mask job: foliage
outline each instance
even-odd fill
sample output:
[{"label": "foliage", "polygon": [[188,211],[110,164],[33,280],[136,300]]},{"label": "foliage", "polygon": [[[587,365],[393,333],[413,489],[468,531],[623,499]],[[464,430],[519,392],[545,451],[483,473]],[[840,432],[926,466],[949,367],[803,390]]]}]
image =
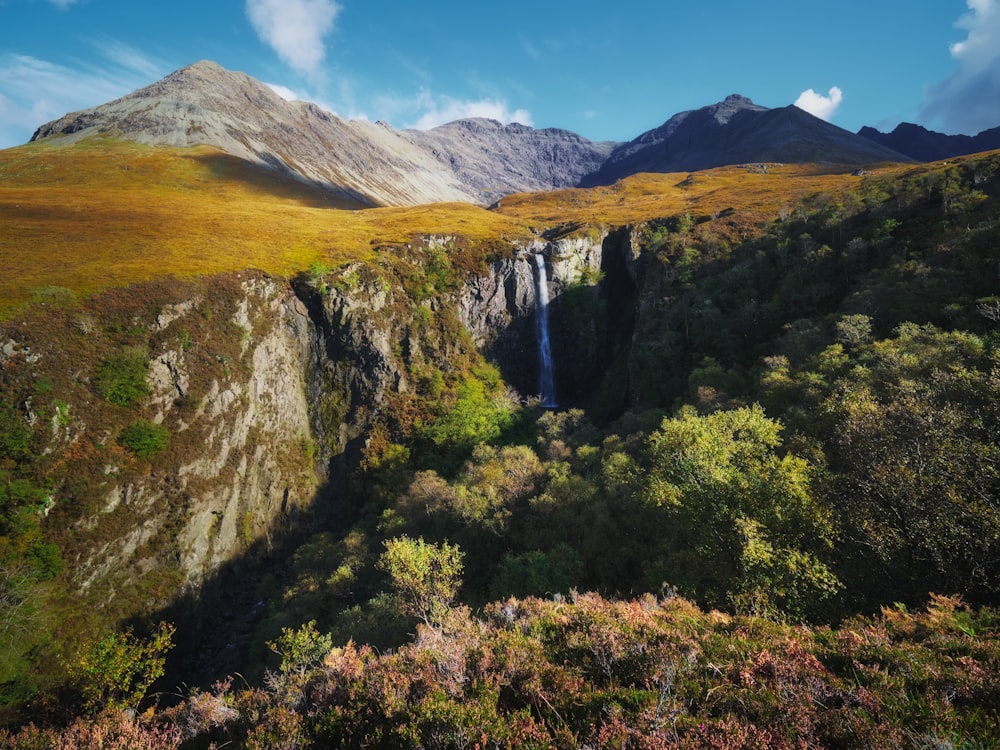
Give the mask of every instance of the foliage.
[{"label": "foliage", "polygon": [[443,619],[461,584],[462,564],[463,553],[459,548],[446,542],[441,544],[427,543],[421,538],[414,540],[404,536],[388,540],[384,543],[385,551],[379,559],[378,566],[388,574],[402,610],[409,616],[419,618],[429,625],[439,624]]},{"label": "foliage", "polygon": [[496,441],[513,423],[512,405],[500,388],[499,374],[494,367],[484,366],[462,381],[456,389],[453,398],[442,400],[438,416],[420,429],[418,439],[426,441],[433,445],[435,457],[427,462],[446,471],[453,470],[472,450],[475,445]]},{"label": "foliage", "polygon": [[994,610],[971,610],[956,598],[935,596],[926,610],[913,614],[891,608],[872,618],[856,617],[837,628],[782,625],[758,618],[707,612],[678,597],[610,601],[594,594],[577,594],[568,599],[511,599],[490,604],[477,619],[461,608],[450,610],[437,629],[420,627],[414,640],[382,655],[351,640],[298,672],[301,700],[291,705],[279,694],[222,682],[209,691],[196,691],[180,705],[158,714],[130,719],[116,712],[77,721],[65,730],[40,730],[30,726],[12,734],[0,732],[0,742],[19,750],[41,746],[100,747],[94,737],[140,736],[146,744],[111,744],[107,747],[174,747],[181,736],[197,747],[211,742],[249,748],[328,747],[629,747],[679,750],[686,748],[816,747],[937,748],[945,737],[955,747],[990,747],[1000,729],[1000,615]]},{"label": "foliage", "polygon": [[741,605],[801,617],[842,585],[821,558],[831,547],[833,529],[830,513],[816,501],[811,488],[811,467],[802,458],[778,454],[780,424],[766,418],[759,407],[714,413],[703,418],[688,410],[665,422],[651,435],[643,499],[665,512],[662,541],[657,550],[658,564],[652,568],[682,591],[714,606]]},{"label": "foliage", "polygon": [[146,379],[148,368],[148,353],[144,350],[136,348],[126,348],[117,352],[97,366],[94,376],[94,385],[98,393],[109,402],[122,407],[133,407],[150,392]]},{"label": "foliage", "polygon": [[68,727],[60,729],[44,729],[29,725],[13,734],[0,728],[0,746],[13,750],[39,750],[58,747],[62,750],[179,750],[182,746],[182,733],[177,727],[157,725],[157,723],[135,718],[122,709],[110,709],[93,718],[75,718]]},{"label": "foliage", "polygon": [[145,419],[140,419],[133,422],[123,429],[119,436],[119,442],[134,453],[137,457],[147,458],[157,454],[168,446],[170,441],[170,431],[162,425],[154,423]]},{"label": "foliage", "polygon": [[161,622],[150,636],[140,639],[129,630],[111,633],[86,647],[73,664],[71,671],[83,699],[85,710],[94,713],[107,708],[134,709],[140,704],[150,686],[164,673],[165,653],[170,650],[175,629],[170,623]]}]

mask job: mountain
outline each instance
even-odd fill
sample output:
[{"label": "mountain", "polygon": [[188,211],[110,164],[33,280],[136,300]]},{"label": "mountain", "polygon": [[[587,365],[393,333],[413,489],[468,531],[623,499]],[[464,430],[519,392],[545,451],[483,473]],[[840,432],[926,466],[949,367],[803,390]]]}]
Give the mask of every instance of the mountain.
[{"label": "mountain", "polygon": [[563,129],[540,129],[479,118],[460,120],[425,131],[397,131],[384,123],[341,119],[311,103],[287,101],[255,79],[204,60],[177,71],[158,82],[112,102],[68,115],[40,127],[31,140],[55,137],[78,139],[101,133],[143,143],[183,147],[202,144],[328,190],[357,207],[461,201],[487,205],[508,194],[612,183],[634,173],[688,171],[749,162],[819,162],[854,165],[910,160],[895,151],[813,117],[793,106],[769,110],[738,94],[711,106],[674,115],[663,125],[627,143],[595,142]]},{"label": "mountain", "polygon": [[583,180],[583,186],[610,184],[626,176],[640,172],[697,171],[721,166],[753,162],[822,162],[849,165],[859,165],[890,161],[911,161],[907,157],[817,118],[794,106],[771,109],[753,103],[749,98],[735,94],[716,104],[676,114],[662,125],[617,148],[601,168]]},{"label": "mountain", "polygon": [[863,127],[857,134],[863,137],[906,155],[918,161],[933,161],[992,150],[1000,149],[1000,127],[985,130],[975,136],[961,135],[949,135],[933,131],[912,123],[902,123],[889,133],[883,133],[872,127]]},{"label": "mountain", "polygon": [[507,193],[569,187],[602,163],[615,144],[596,144],[563,130],[538,130],[518,125],[505,126],[485,120],[462,121],[425,132],[413,131],[397,132],[384,123],[341,119],[311,103],[286,101],[265,85],[245,74],[229,71],[212,62],[202,61],[177,71],[158,82],[112,102],[65,116],[38,128],[32,141],[60,135],[76,139],[104,133],[143,143],[177,146],[210,145],[234,156],[283,172],[332,191],[360,205],[410,205],[447,201],[490,203]]},{"label": "mountain", "polygon": [[530,192],[577,186],[584,176],[600,168],[618,144],[613,142],[592,142],[570,131],[554,128],[537,130],[518,123],[503,125],[495,120],[472,118],[452,122],[427,131],[407,130],[402,133],[409,140],[431,154],[486,203],[515,192]]}]

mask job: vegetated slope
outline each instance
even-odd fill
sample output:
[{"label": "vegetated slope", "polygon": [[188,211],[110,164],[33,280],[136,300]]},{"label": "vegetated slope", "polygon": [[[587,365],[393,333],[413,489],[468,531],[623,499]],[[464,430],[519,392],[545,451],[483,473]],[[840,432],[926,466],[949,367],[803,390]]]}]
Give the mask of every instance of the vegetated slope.
[{"label": "vegetated slope", "polygon": [[[634,176],[613,187],[507,196],[493,212],[466,203],[358,210],[354,202],[204,146],[184,149],[136,144],[113,138],[88,138],[75,141],[47,140],[0,152],[0,260],[6,272],[0,280],[0,307],[25,301],[37,290],[53,285],[84,293],[170,275],[185,277],[252,268],[289,276],[317,261],[332,266],[345,260],[368,257],[374,244],[408,241],[413,235],[458,234],[475,244],[529,236],[534,229],[587,224],[619,225],[684,213],[736,212],[751,224],[766,223],[808,192],[846,189],[859,181],[855,176],[814,166],[769,166],[768,175],[737,167],[696,174]],[[891,166],[876,174],[893,174]]]},{"label": "vegetated slope", "polygon": [[109,138],[90,138],[72,142],[48,140],[0,152],[0,266],[0,307],[27,300],[34,290],[54,285],[82,293],[172,275],[184,278],[252,267],[289,276],[318,261],[331,264],[370,255],[373,243],[400,242],[447,227],[475,242],[528,233],[522,225],[467,203],[441,203],[423,208],[356,210],[356,203],[208,147],[180,148],[142,145]]},{"label": "vegetated slope", "polygon": [[883,133],[874,128],[865,126],[857,134],[919,161],[927,162],[988,151],[1000,148],[1000,127],[985,130],[975,136],[963,135],[949,135],[929,130],[919,125],[908,123],[902,123],[889,133]]},{"label": "vegetated slope", "polygon": [[237,157],[269,167],[314,184],[361,205],[409,205],[446,201],[465,201],[488,204],[505,193],[575,185],[584,172],[592,170],[608,154],[611,144],[594,144],[567,131],[543,130],[478,121],[465,121],[427,132],[397,132],[386,124],[342,119],[310,103],[286,101],[260,82],[244,74],[223,69],[215,63],[203,61],[177,71],[162,80],[108,104],[69,114],[37,129],[33,141],[57,136],[73,139],[99,134],[116,136],[142,143],[174,146],[209,145]]},{"label": "vegetated slope", "polygon": [[[312,625],[290,630],[275,643],[284,659],[270,670],[267,688],[250,689],[232,681],[192,691],[180,705],[133,720],[119,708],[95,718],[80,718],[64,729],[28,728],[11,736],[0,731],[0,741],[13,750],[69,746],[99,747],[97,738],[124,735],[143,747],[171,750],[196,743],[274,749],[297,744],[342,748],[463,746],[528,747],[629,747],[654,749],[843,747],[888,750],[945,747],[990,747],[998,729],[997,688],[1000,648],[995,611],[973,612],[951,597],[936,597],[926,610],[913,614],[888,608],[877,617],[855,619],[838,628],[795,627],[758,618],[703,611],[680,597],[644,597],[625,602],[608,601],[594,594],[577,594],[565,600],[513,599],[491,605],[476,617],[463,607],[450,610],[440,628],[418,624],[416,638],[386,654],[354,641],[337,647]],[[108,696],[121,703],[124,690]]]},{"label": "vegetated slope", "polygon": [[584,178],[582,185],[607,185],[628,175],[643,172],[697,171],[719,166],[759,162],[821,163],[847,165],[863,165],[885,162],[909,161],[909,158],[817,118],[794,106],[772,109],[765,108],[740,95],[731,95],[723,102],[675,115],[662,125],[617,148],[600,169]]},{"label": "vegetated slope", "polygon": [[[811,652],[803,630],[776,626],[774,619],[828,621],[894,604],[922,607],[930,592],[961,594],[978,608],[1000,600],[1000,456],[996,270],[1000,257],[1000,154],[943,165],[895,168],[864,177],[730,170],[685,176],[637,176],[614,188],[540,196],[542,217],[563,199],[583,224],[544,223],[521,196],[513,205],[540,234],[565,239],[468,244],[438,223],[435,240],[386,245],[337,268],[315,267],[292,285],[256,274],[115,289],[80,301],[50,288],[33,308],[3,324],[0,432],[5,554],[22,563],[22,583],[58,616],[5,654],[3,691],[13,707],[60,684],[62,653],[78,663],[102,643],[98,625],[176,621],[179,655],[169,685],[211,683],[212,670],[262,667],[270,640],[290,659],[263,688],[242,695],[261,723],[219,715],[236,739],[265,746],[300,730],[329,740],[356,728],[358,744],[438,736],[495,715],[488,726],[552,731],[569,748],[653,712],[683,689],[703,700],[677,706],[677,744],[729,729],[776,747],[807,735],[832,744],[845,713],[858,737],[951,731],[956,739],[989,737],[996,727],[994,666],[995,617],[940,600],[928,616],[891,615],[843,635],[844,650]],[[599,383],[564,410],[547,411],[510,393],[462,323],[461,305],[469,296],[530,317],[529,287],[506,272],[541,252],[552,273],[551,332],[554,348],[615,333],[617,345]],[[146,547],[128,548],[138,507],[165,497],[171,514],[197,503],[209,535],[247,549],[194,590],[186,607],[161,608],[178,590],[175,528],[143,513],[141,529],[162,528]],[[682,644],[673,661],[648,663],[621,639],[650,632],[657,648],[676,641],[644,618],[661,600],[611,606],[587,597],[522,606],[506,599],[573,591],[688,595],[704,607],[767,615],[710,631],[726,617],[689,611],[684,621],[708,640]],[[457,545],[465,554],[460,601],[493,614],[481,625],[432,599],[421,612],[380,560],[393,539],[428,558],[427,546]],[[210,513],[257,474],[256,456],[275,457],[282,472],[341,471],[303,515],[282,515],[282,484],[270,486],[274,524],[255,514]],[[938,625],[957,639],[906,650],[935,669],[964,658],[963,701],[953,700],[956,682],[893,682],[884,667],[901,654],[883,645],[896,622],[914,638]],[[311,420],[299,439],[284,430],[282,452],[268,454],[269,432],[284,410],[249,408],[258,392],[303,394]],[[295,357],[273,358],[273,336],[294,338],[310,376],[294,388],[258,389],[277,372],[299,372]],[[146,365],[153,393],[120,406],[112,374]],[[193,482],[187,464],[219,453],[235,431],[247,446],[227,453],[217,478]],[[611,229],[610,216],[627,216],[622,198],[643,199],[651,220]],[[352,658],[350,646],[399,647],[416,631],[421,637],[397,656]],[[343,717],[358,705],[399,720],[389,728]],[[129,427],[144,420],[171,433],[160,452],[154,427],[139,441]],[[109,565],[85,593],[78,578],[97,560]],[[798,678],[816,690],[807,701],[786,703]],[[483,680],[466,679],[470,654],[484,655]],[[201,695],[186,708],[237,705]],[[275,541],[284,524],[298,523],[294,540]],[[230,430],[250,412],[268,422]],[[84,675],[63,695],[85,695]],[[816,641],[829,645],[834,631],[818,628]],[[538,674],[503,669],[539,663]],[[870,693],[843,687],[839,674]]]}]

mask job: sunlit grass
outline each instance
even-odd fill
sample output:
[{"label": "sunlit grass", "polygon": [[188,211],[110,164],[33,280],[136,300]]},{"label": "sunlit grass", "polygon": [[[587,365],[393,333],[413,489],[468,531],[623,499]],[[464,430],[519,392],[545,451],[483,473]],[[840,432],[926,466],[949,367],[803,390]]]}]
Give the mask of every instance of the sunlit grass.
[{"label": "sunlit grass", "polygon": [[[840,169],[836,171],[818,165],[767,165],[767,173],[740,166],[718,168],[695,173],[639,174],[626,178],[611,186],[588,189],[570,189],[544,193],[518,194],[503,198],[498,208],[499,212],[517,219],[545,224],[573,224],[582,226],[596,224],[621,225],[688,213],[703,216],[734,210],[764,221],[773,220],[785,208],[808,196],[819,193],[836,193],[858,185],[860,178]],[[893,174],[906,167],[888,165],[868,172],[877,175]]]},{"label": "sunlit grass", "polygon": [[183,277],[253,268],[284,275],[295,274],[318,260],[329,265],[367,257],[377,244],[409,241],[414,235],[438,234],[460,235],[474,242],[528,234],[523,222],[468,204],[440,204],[413,208],[364,210],[325,191],[263,170],[206,147],[171,149],[104,139],[70,145],[43,142],[0,152],[0,308],[29,299],[34,289],[55,285],[83,293],[168,275]]},{"label": "sunlit grass", "polygon": [[[810,195],[839,193],[859,184],[859,177],[815,165],[768,165],[766,173],[738,166],[690,173],[634,175],[612,186],[507,196],[492,212],[469,204],[451,203],[399,208],[364,209],[348,200],[249,164],[208,147],[177,149],[102,138],[69,144],[54,140],[0,151],[0,310],[31,299],[34,290],[61,286],[82,294],[168,275],[182,278],[252,268],[290,276],[317,262],[330,266],[368,257],[378,245],[408,242],[415,236],[432,234],[461,237],[473,244],[528,237],[542,228],[622,225],[688,213],[700,217],[735,211],[744,226],[762,226]],[[896,174],[908,167],[890,165],[876,169],[873,174]]]}]

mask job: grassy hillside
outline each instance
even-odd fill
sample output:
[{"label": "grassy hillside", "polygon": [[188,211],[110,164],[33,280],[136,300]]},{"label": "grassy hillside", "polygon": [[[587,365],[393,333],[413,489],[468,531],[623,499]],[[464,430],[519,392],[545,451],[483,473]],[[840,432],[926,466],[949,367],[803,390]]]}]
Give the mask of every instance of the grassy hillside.
[{"label": "grassy hillside", "polygon": [[[590,225],[597,224],[621,225],[686,214],[705,216],[736,213],[747,226],[769,222],[791,211],[802,199],[822,193],[834,195],[856,188],[861,180],[850,172],[817,165],[796,165],[759,164],[718,168],[695,173],[643,174],[631,176],[611,186],[586,189],[570,189],[537,194],[522,194],[505,197],[498,203],[498,211],[508,216],[553,226],[564,224]],[[894,177],[906,171],[906,166],[886,165],[865,172],[870,177]]]},{"label": "grassy hillside", "polygon": [[441,204],[420,208],[360,210],[327,192],[275,174],[202,146],[183,150],[102,139],[67,145],[50,140],[0,152],[0,263],[4,270],[0,283],[0,308],[29,300],[33,292],[53,285],[82,293],[173,275],[181,278],[252,268],[289,276],[318,261],[334,267],[343,261],[368,258],[374,245],[407,241],[414,235],[441,233],[460,234],[474,243],[502,236],[527,235],[525,223],[466,204]]},{"label": "grassy hillside", "polygon": [[[53,140],[0,151],[0,263],[5,271],[0,281],[0,310],[29,300],[49,287],[63,287],[82,294],[171,275],[184,278],[252,268],[289,276],[317,262],[334,267],[345,261],[369,258],[374,245],[407,242],[415,235],[442,234],[461,236],[474,245],[531,236],[532,230],[635,223],[676,215],[727,215],[737,234],[751,235],[809,195],[847,191],[859,183],[857,177],[815,166],[777,165],[723,168],[695,174],[637,175],[610,187],[509,196],[492,212],[465,203],[362,210],[330,193],[262,169],[206,147],[183,149],[147,146],[105,138],[67,145]],[[873,173],[891,177],[906,168],[887,166]]]},{"label": "grassy hillside", "polygon": [[[21,562],[23,593],[0,587],[0,614],[38,640],[21,639],[1,664],[0,706],[17,718],[108,712],[47,733],[29,729],[0,741],[33,747],[131,732],[152,746],[305,746],[762,747],[986,747],[996,737],[1000,567],[1000,152],[918,167],[883,166],[857,177],[816,167],[746,166],[686,175],[637,175],[611,187],[505,198],[494,211],[461,205],[362,210],[327,203],[327,195],[202,150],[178,152],[103,141],[73,146],[37,145],[0,153],[4,326],[18,342],[0,369],[0,562]],[[243,393],[255,331],[237,325],[248,275],[151,282],[75,300],[54,286],[85,293],[167,275],[200,275],[251,267],[291,275],[319,262],[287,295],[313,314],[345,295],[358,298],[330,328],[368,319],[383,345],[379,359],[409,387],[385,389],[329,524],[303,527],[271,556],[263,547],[233,562],[233,576],[190,596],[190,609],[169,606],[179,584],[167,575],[79,596],[68,572],[92,542],[87,522],[109,482],[166,479],[206,442],[188,427],[218,380]],[[456,294],[485,253],[510,252],[515,237],[588,233],[623,224],[635,287],[628,311],[617,311],[599,272],[566,293],[576,329],[602,313],[621,327],[622,352],[583,408],[549,411],[513,398],[461,328]],[[166,664],[176,683],[241,647],[246,683],[198,684],[174,710],[135,721],[116,709],[151,706],[144,680],[161,673],[170,630],[154,623],[172,618],[181,656]],[[156,453],[155,409],[141,393],[150,359],[171,349],[188,364],[193,391],[174,402],[171,442]],[[362,370],[366,341],[346,335],[326,341],[332,367]],[[30,632],[9,604],[26,591],[50,619]],[[347,407],[334,397],[317,406],[336,434]],[[223,615],[235,600],[246,611],[237,635]],[[198,299],[183,317],[160,325],[161,313]],[[462,237],[429,247],[411,239],[427,234]],[[310,461],[317,446],[297,442],[297,460]],[[123,504],[115,521],[128,530],[135,522]],[[14,308],[32,297],[63,303]],[[118,386],[137,391],[125,405]]]}]

